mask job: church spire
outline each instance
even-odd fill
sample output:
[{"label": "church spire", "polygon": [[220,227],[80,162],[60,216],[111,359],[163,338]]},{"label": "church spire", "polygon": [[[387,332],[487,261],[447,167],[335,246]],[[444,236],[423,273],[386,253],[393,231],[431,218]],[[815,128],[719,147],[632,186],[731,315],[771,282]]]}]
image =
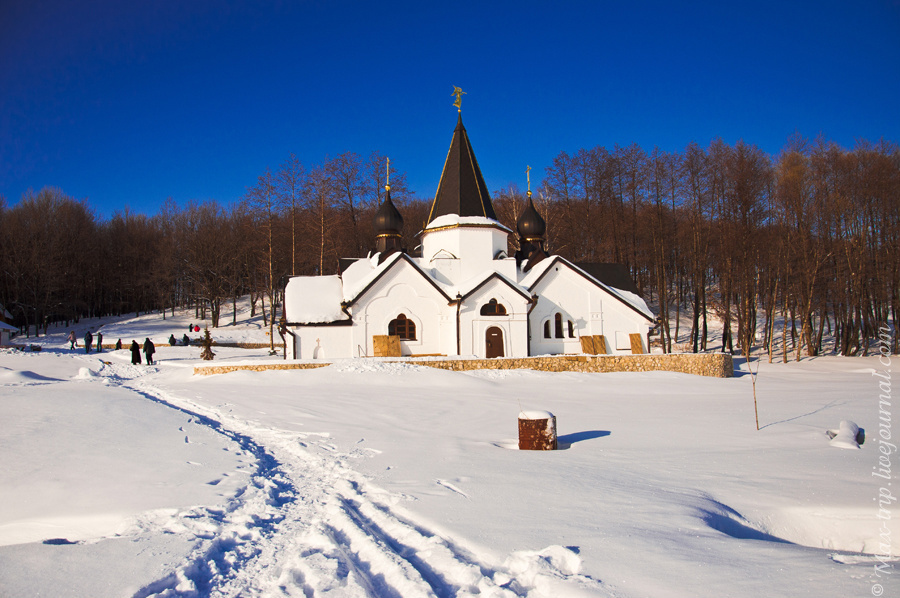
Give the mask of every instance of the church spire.
[{"label": "church spire", "polygon": [[453,94],[457,98],[454,104],[458,109],[459,115],[438,188],[428,219],[428,223],[443,215],[454,214],[464,217],[475,216],[497,219],[491,201],[487,187],[479,167],[461,117],[461,95],[465,93],[457,86]]}]

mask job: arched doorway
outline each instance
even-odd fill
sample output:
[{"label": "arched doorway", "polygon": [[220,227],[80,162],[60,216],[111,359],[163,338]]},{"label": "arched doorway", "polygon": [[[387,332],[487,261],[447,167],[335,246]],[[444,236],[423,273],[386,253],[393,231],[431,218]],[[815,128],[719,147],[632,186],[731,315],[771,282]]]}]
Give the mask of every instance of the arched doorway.
[{"label": "arched doorway", "polygon": [[504,352],[503,333],[502,329],[496,326],[492,326],[487,329],[485,343],[486,350],[485,354],[486,358],[504,357]]}]

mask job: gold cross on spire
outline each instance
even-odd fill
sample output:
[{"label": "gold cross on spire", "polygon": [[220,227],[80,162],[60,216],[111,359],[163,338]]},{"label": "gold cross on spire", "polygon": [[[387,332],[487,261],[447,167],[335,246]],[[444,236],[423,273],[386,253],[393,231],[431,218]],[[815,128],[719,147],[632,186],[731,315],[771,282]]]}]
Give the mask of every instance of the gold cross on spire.
[{"label": "gold cross on spire", "polygon": [[527,192],[528,197],[531,197],[532,193],[531,191],[530,172],[531,168],[528,164],[526,167],[526,173],[528,189]]},{"label": "gold cross on spire", "polygon": [[450,95],[454,95],[457,97],[453,105],[457,107],[459,112],[461,112],[461,96],[467,93],[462,91],[460,87],[454,86],[454,92]]},{"label": "gold cross on spire", "polygon": [[385,187],[386,191],[390,191],[390,160],[388,156],[386,159],[386,171],[387,169],[386,178],[386,183]]}]

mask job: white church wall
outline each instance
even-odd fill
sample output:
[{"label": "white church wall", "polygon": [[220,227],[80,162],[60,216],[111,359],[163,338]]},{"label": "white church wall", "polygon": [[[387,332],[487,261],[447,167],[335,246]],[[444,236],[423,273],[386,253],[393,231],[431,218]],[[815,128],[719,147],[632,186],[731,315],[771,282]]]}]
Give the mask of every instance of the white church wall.
[{"label": "white church wall", "polygon": [[344,358],[352,356],[350,350],[351,326],[306,326],[293,328],[294,336],[286,335],[286,339],[289,343],[289,357],[293,359],[331,359]]},{"label": "white church wall", "polygon": [[[581,353],[580,336],[591,335],[602,335],[606,337],[607,349],[614,354],[624,354],[631,353],[630,339],[627,345],[622,339],[629,339],[628,334],[641,334],[646,351],[646,336],[650,322],[614,296],[564,265],[554,265],[552,270],[546,274],[534,291],[540,296],[538,304],[531,316],[532,354]],[[561,313],[564,339],[556,338],[555,313]],[[551,338],[546,338],[544,325],[549,322]],[[574,339],[570,336],[568,326],[569,319],[573,324]]]},{"label": "white church wall", "polygon": [[401,340],[402,355],[436,353],[442,353],[442,338],[445,334],[441,316],[450,310],[447,300],[434,287],[409,265],[398,264],[371,288],[365,294],[354,308],[353,345],[365,348],[365,355],[374,355],[373,335],[388,335],[389,323],[402,313],[415,324],[416,340]]},{"label": "white church wall", "polygon": [[[581,352],[580,335],[600,334],[592,330],[597,324],[597,320],[591,319],[590,314],[600,311],[599,306],[592,305],[592,295],[589,282],[562,265],[555,265],[552,270],[545,275],[533,292],[539,296],[537,305],[531,314],[531,355],[554,354],[573,354]],[[556,313],[560,314],[562,330],[562,339],[556,335]],[[545,337],[545,326],[549,323],[550,338]]]},{"label": "white church wall", "polygon": [[604,295],[603,300],[604,315],[603,322],[606,337],[608,345],[613,345],[614,353],[631,354],[630,334],[641,334],[643,350],[647,352],[647,333],[651,325],[650,321],[640,315],[623,303],[612,296],[601,291]]},{"label": "white church wall", "polygon": [[[506,284],[496,279],[493,279],[465,299],[463,307],[460,312],[460,346],[462,355],[486,356],[486,337],[488,329],[495,326],[501,329],[503,333],[504,357],[527,357],[528,338],[527,313],[529,302]],[[493,299],[505,307],[508,315],[502,316],[481,315],[481,307]]]},{"label": "white church wall", "polygon": [[[422,260],[428,264],[433,264],[454,283],[460,283],[483,272],[487,269],[493,269],[494,258],[501,252],[506,252],[508,232],[488,226],[457,227],[425,232],[422,239]],[[458,274],[441,264],[442,258],[455,258],[459,261],[452,268],[458,268]]]},{"label": "white church wall", "polygon": [[438,283],[450,286],[454,285],[456,281],[460,280],[461,276],[460,259],[449,258],[450,253],[442,253],[428,261],[423,258],[417,258],[416,262],[423,270],[434,278]]}]

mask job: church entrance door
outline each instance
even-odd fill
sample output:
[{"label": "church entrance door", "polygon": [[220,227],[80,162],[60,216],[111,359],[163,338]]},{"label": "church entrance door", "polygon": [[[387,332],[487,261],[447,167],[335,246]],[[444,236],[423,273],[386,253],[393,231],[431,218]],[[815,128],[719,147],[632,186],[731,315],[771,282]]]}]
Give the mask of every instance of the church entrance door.
[{"label": "church entrance door", "polygon": [[494,326],[487,328],[486,335],[486,358],[504,357],[504,352],[503,333],[501,328]]}]

